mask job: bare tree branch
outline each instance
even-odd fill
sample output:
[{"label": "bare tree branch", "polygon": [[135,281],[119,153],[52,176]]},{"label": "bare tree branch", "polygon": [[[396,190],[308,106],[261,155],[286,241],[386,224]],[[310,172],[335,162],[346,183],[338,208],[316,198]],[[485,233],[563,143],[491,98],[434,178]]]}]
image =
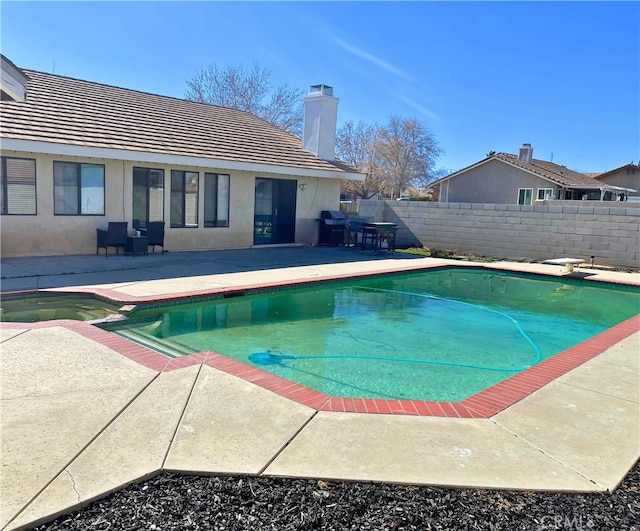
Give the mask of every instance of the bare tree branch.
[{"label": "bare tree branch", "polygon": [[433,134],[426,125],[414,119],[405,119],[393,115],[388,125],[382,128],[378,136],[377,149],[384,162],[384,178],[391,193],[396,197],[401,195],[404,187],[408,185],[418,185],[425,184],[433,180],[436,159],[442,154]]},{"label": "bare tree branch", "polygon": [[273,89],[269,80],[271,74],[269,70],[254,64],[251,69],[247,71],[241,67],[219,67],[214,63],[196,74],[191,80],[187,81],[188,88],[185,97],[190,100],[222,106],[252,113],[296,136],[300,137],[302,132],[303,114],[303,91],[294,89],[290,89],[286,85]]},{"label": "bare tree branch", "polygon": [[339,158],[367,174],[364,181],[343,181],[342,186],[343,192],[367,199],[383,191],[384,184],[381,180],[382,170],[376,152],[376,140],[378,133],[378,126],[359,122],[355,125],[350,120],[338,130],[336,140],[336,153]]},{"label": "bare tree branch", "polygon": [[365,182],[343,181],[342,191],[359,197],[368,198],[378,193],[399,197],[406,186],[426,184],[436,178],[435,161],[442,153],[432,132],[422,123],[414,119],[406,119],[398,117],[391,117],[389,123],[383,127],[361,123],[355,125],[351,122],[346,123],[337,133],[337,155],[344,161],[367,173]]},{"label": "bare tree branch", "polygon": [[304,112],[303,107],[302,90],[289,89],[285,84],[272,92],[270,100],[268,104],[262,107],[262,111],[257,114],[265,120],[301,138],[302,132],[303,114]]}]

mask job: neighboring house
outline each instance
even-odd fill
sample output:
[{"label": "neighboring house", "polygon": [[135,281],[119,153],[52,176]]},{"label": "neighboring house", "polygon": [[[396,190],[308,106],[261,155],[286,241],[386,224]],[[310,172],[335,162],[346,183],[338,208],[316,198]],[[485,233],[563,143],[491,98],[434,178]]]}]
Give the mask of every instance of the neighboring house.
[{"label": "neighboring house", "polygon": [[1,172],[0,191],[2,256],[22,256],[95,253],[96,249],[96,228],[106,228],[108,221],[127,221],[131,230],[152,221],[165,221],[165,247],[169,250],[191,250],[243,248],[264,244],[314,244],[318,239],[320,211],[338,209],[341,179],[364,180],[364,175],[334,158],[334,150],[338,102],[330,86],[314,85],[305,100],[304,134],[301,140],[247,112],[126,89],[18,68],[2,55],[2,100],[0,104]]},{"label": "neighboring house", "polygon": [[485,203],[531,205],[535,200],[556,199],[582,199],[615,200],[621,193],[625,194],[630,191],[625,187],[619,187],[605,183],[552,162],[533,159],[533,149],[530,144],[523,144],[518,155],[503,153],[496,153],[479,162],[432,183],[440,189],[439,202]]},{"label": "neighboring house", "polygon": [[602,183],[635,190],[632,192],[628,192],[628,201],[640,201],[640,163],[635,165],[632,162],[619,168],[597,175],[594,178]]}]

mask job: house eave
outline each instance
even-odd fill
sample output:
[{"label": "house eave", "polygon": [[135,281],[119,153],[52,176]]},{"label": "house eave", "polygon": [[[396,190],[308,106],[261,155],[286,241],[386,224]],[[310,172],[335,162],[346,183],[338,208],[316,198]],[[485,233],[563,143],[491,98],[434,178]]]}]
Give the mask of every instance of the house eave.
[{"label": "house eave", "polygon": [[611,185],[590,185],[573,184],[569,185],[564,185],[563,188],[581,190],[594,190],[609,191],[632,192],[637,192],[637,190],[628,188]]},{"label": "house eave", "polygon": [[609,171],[601,173],[597,176],[592,178],[599,180],[604,177],[605,178],[622,170],[627,168],[631,168],[640,169],[640,162],[638,165],[632,164],[634,163],[629,163]]},{"label": "house eave", "polygon": [[[481,161],[480,161],[464,168],[453,173],[447,176],[430,183],[430,186],[437,186],[449,180],[454,177],[458,176],[479,166],[491,159],[486,159]],[[500,159],[495,159],[498,160]]]},{"label": "house eave", "polygon": [[2,92],[15,101],[25,101],[26,95],[26,88],[28,81],[28,77],[15,65],[7,58],[3,54],[1,57],[1,76],[0,83]]},{"label": "house eave", "polygon": [[201,167],[229,171],[246,171],[258,174],[275,174],[300,177],[324,178],[333,179],[345,179],[363,181],[367,175],[360,173],[303,168],[280,165],[237,161],[145,152],[130,150],[92,147],[58,143],[6,138],[2,138],[2,149],[6,150],[54,155],[94,158],[113,160],[123,160],[140,163]]}]

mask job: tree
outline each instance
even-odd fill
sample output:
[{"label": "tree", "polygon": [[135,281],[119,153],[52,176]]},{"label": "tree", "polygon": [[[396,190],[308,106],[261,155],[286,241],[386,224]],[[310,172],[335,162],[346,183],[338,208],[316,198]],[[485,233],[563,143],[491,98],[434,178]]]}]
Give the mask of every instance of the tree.
[{"label": "tree", "polygon": [[386,182],[387,192],[396,197],[400,196],[405,186],[410,185],[418,186],[427,184],[436,178],[433,174],[436,160],[442,153],[433,134],[425,124],[414,119],[408,119],[392,116],[388,124],[379,130],[376,145],[376,151],[382,162],[383,170],[382,179]]},{"label": "tree", "polygon": [[425,124],[413,119],[392,117],[386,126],[370,125],[360,122],[356,125],[348,121],[337,133],[336,151],[338,158],[368,174],[364,182],[352,181],[342,181],[342,193],[349,193],[364,198],[369,198],[377,193],[399,197],[406,185],[424,185],[438,178],[441,174],[435,168],[435,161],[442,152],[438,146],[434,136]]},{"label": "tree", "polygon": [[377,125],[372,125],[361,122],[355,124],[351,120],[338,129],[336,137],[336,154],[339,159],[353,166],[367,174],[364,181],[344,180],[341,187],[343,193],[350,194],[367,199],[384,190],[384,183],[381,179],[382,170],[375,152],[376,140],[379,129]]},{"label": "tree", "polygon": [[447,169],[442,167],[438,169],[433,171],[431,175],[433,176],[434,180],[438,180],[448,176],[449,175],[455,172],[455,170],[453,169]]},{"label": "tree", "polygon": [[185,96],[188,100],[217,105],[249,112],[277,126],[294,135],[301,137],[303,120],[303,91],[289,88],[285,85],[273,89],[269,79],[271,74],[268,69],[262,68],[255,64],[248,71],[240,67],[219,67],[214,63],[197,74],[187,82],[189,88]]}]

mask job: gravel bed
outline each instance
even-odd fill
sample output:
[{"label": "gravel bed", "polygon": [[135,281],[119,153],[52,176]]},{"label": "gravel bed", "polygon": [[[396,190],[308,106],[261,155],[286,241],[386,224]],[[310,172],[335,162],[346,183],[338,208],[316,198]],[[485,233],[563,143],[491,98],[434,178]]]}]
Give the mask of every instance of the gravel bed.
[{"label": "gravel bed", "polygon": [[345,482],[237,476],[190,476],[164,473],[144,482],[132,485],[90,505],[86,508],[35,528],[39,531],[68,530],[291,530],[506,530],[640,530],[640,464],[636,464],[615,492],[578,494],[472,489],[450,489],[375,483]]}]

